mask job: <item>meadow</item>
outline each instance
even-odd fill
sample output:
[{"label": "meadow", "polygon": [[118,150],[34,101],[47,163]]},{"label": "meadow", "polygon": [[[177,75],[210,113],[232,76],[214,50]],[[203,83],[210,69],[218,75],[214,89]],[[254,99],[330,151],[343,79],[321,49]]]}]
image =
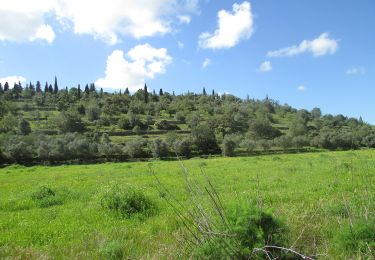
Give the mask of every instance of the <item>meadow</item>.
[{"label": "meadow", "polygon": [[[183,203],[188,204],[188,196],[181,167],[181,163],[187,168],[191,177],[199,183],[204,183],[202,168],[218,193],[225,208],[240,204],[265,210],[284,223],[287,228],[288,246],[304,254],[322,259],[360,258],[369,259],[374,256],[374,245],[371,241],[375,234],[374,230],[367,232],[367,225],[374,226],[375,203],[375,150],[359,150],[357,151],[319,152],[314,153],[270,155],[247,157],[200,159],[195,158],[181,162],[176,161],[160,161],[125,163],[111,163],[87,165],[39,166],[28,167],[15,165],[0,169],[0,258],[19,259],[97,259],[120,258],[144,259],[149,258],[166,259],[188,258],[190,252],[186,247],[182,246],[184,227],[160,191],[155,176],[177,198]],[[102,206],[101,199],[108,189],[117,185],[136,187],[156,204],[157,212],[147,217],[122,218]],[[42,187],[47,187],[54,192],[53,200],[41,201],[35,199]]]}]

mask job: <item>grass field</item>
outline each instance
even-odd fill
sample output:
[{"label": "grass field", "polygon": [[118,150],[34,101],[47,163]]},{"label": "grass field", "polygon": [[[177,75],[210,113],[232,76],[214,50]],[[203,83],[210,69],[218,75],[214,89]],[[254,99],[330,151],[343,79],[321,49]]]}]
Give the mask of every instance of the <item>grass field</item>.
[{"label": "grass field", "polygon": [[[179,246],[178,242],[181,238],[182,227],[173,211],[159,193],[155,178],[150,172],[151,167],[163,184],[185,204],[187,196],[179,162],[154,161],[149,163],[112,163],[91,165],[47,167],[40,166],[26,167],[16,165],[0,169],[0,258],[35,259],[61,258],[72,259],[94,259],[121,256],[125,258],[170,258],[187,257],[189,253]],[[200,166],[202,166],[221,197],[224,205],[242,204],[246,203],[252,207],[260,206],[282,220],[288,228],[289,246],[307,255],[319,255],[321,259],[365,258],[366,254],[360,253],[343,242],[343,235],[348,228],[364,221],[371,221],[375,213],[375,150],[363,150],[359,151],[332,152],[228,158],[203,159],[192,159],[183,162],[194,179],[201,180]],[[107,188],[117,184],[131,185],[143,190],[157,205],[158,210],[156,214],[147,218],[121,218],[102,208],[101,197]],[[48,204],[41,204],[32,197],[41,186],[48,186],[56,193],[55,200]]]}]

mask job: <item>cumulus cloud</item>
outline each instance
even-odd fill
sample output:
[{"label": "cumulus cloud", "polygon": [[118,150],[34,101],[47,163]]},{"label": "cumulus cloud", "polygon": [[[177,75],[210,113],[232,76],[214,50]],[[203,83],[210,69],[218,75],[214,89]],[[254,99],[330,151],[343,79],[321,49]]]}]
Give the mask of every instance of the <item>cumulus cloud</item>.
[{"label": "cumulus cloud", "polygon": [[331,55],[335,53],[338,49],[338,40],[329,37],[329,33],[322,33],[319,37],[313,40],[304,40],[298,45],[293,46],[273,51],[268,52],[267,55],[269,57],[295,56],[296,55],[308,52],[312,54],[312,55],[316,57],[330,54]]},{"label": "cumulus cloud", "polygon": [[298,91],[305,91],[306,89],[307,88],[303,85],[299,85],[297,88]]},{"label": "cumulus cloud", "polygon": [[366,71],[365,68],[361,67],[352,67],[348,69],[347,68],[346,73],[347,75],[351,75],[352,76],[357,75],[361,75],[365,74]]},{"label": "cumulus cloud", "polygon": [[272,66],[270,61],[264,61],[260,66],[257,71],[260,72],[267,72],[272,70]]},{"label": "cumulus cloud", "polygon": [[125,56],[123,51],[119,50],[115,50],[107,59],[106,71],[105,72],[105,77],[98,79],[95,83],[98,87],[118,89],[128,87],[130,91],[135,91],[143,87],[146,79],[153,79],[158,74],[164,74],[166,71],[166,66],[173,60],[168,54],[165,48],[156,49],[148,44],[144,44],[142,45],[138,45],[128,51]]},{"label": "cumulus cloud", "polygon": [[203,61],[202,65],[202,69],[204,69],[213,63],[211,61],[209,58],[207,58]]},{"label": "cumulus cloud", "polygon": [[245,1],[241,4],[234,3],[231,12],[224,10],[218,11],[218,28],[212,33],[205,32],[200,35],[198,44],[200,48],[210,48],[212,49],[229,48],[233,47],[239,43],[242,39],[248,39],[252,35],[253,31],[253,16],[251,10],[251,4],[247,1]]},{"label": "cumulus cloud", "polygon": [[29,1],[25,0],[2,0],[0,6],[0,41],[10,41],[21,42],[41,40],[50,43],[52,43],[55,37],[55,34],[51,26],[45,23],[45,15],[54,9],[54,1],[42,0]]},{"label": "cumulus cloud", "polygon": [[0,82],[4,87],[5,82],[8,82],[10,88],[12,88],[14,85],[14,83],[18,83],[20,82],[22,84],[26,82],[26,78],[22,76],[9,76],[1,78],[0,77]]},{"label": "cumulus cloud", "polygon": [[1,0],[0,9],[0,40],[19,41],[32,41],[40,39],[50,43],[54,40],[55,36],[51,25],[46,22],[46,17],[55,18],[63,25],[63,28],[73,28],[75,34],[89,34],[110,44],[118,43],[120,35],[128,35],[138,39],[143,37],[161,35],[171,32],[174,24],[183,23],[189,23],[192,18],[188,15],[197,11],[199,2],[196,0],[160,0],[156,1],[150,0],[125,1],[121,0],[78,0]]}]

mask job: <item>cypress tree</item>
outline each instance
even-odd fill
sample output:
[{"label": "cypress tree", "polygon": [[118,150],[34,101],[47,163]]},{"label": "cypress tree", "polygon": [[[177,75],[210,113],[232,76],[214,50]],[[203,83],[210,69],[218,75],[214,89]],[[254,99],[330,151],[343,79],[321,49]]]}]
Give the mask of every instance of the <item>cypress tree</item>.
[{"label": "cypress tree", "polygon": [[41,85],[39,81],[37,81],[36,86],[36,91],[37,93],[41,93],[42,92]]},{"label": "cypress tree", "polygon": [[80,84],[78,84],[77,97],[79,100],[81,97],[81,89]]},{"label": "cypress tree", "polygon": [[57,81],[57,77],[55,76],[54,86],[53,93],[56,94],[58,93],[58,86]]},{"label": "cypress tree", "polygon": [[128,88],[128,86],[125,90],[124,94],[129,95],[130,93]]},{"label": "cypress tree", "polygon": [[84,92],[87,94],[89,94],[90,90],[88,84],[86,84]]},{"label": "cypress tree", "polygon": [[103,95],[103,88],[100,88],[100,97],[104,96]]},{"label": "cypress tree", "polygon": [[149,94],[147,89],[147,85],[145,83],[144,90],[144,102],[147,103],[148,103],[149,99]]},{"label": "cypress tree", "polygon": [[48,83],[47,81],[44,88],[44,92],[45,94],[48,93],[48,89],[49,91],[48,87]]},{"label": "cypress tree", "polygon": [[203,95],[206,96],[207,94],[204,86],[203,88]]},{"label": "cypress tree", "polygon": [[51,84],[50,84],[48,88],[48,91],[51,93],[53,93],[53,88]]},{"label": "cypress tree", "polygon": [[163,96],[164,94],[162,88],[159,90],[159,96]]},{"label": "cypress tree", "polygon": [[3,94],[4,92],[3,87],[0,81],[0,94]]},{"label": "cypress tree", "polygon": [[91,91],[89,92],[96,92],[96,88],[94,83],[91,83],[90,86],[89,90]]},{"label": "cypress tree", "polygon": [[9,86],[8,82],[5,82],[4,87],[4,92],[8,91],[9,90]]}]

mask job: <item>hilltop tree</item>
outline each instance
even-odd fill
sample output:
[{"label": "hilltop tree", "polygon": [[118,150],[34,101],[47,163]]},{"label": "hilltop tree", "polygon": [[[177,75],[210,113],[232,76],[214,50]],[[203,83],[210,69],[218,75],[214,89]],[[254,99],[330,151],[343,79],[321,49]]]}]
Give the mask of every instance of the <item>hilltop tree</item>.
[{"label": "hilltop tree", "polygon": [[203,88],[203,96],[207,96],[207,94],[204,86]]},{"label": "hilltop tree", "polygon": [[147,103],[148,103],[149,99],[149,94],[147,89],[147,85],[145,83],[144,88],[144,102]]},{"label": "hilltop tree", "polygon": [[53,93],[56,94],[57,94],[59,89],[58,86],[57,81],[57,77],[55,76],[54,86]]},{"label": "hilltop tree", "polygon": [[80,99],[81,99],[81,91],[82,93],[81,89],[80,84],[78,84],[77,93],[77,98]]},{"label": "hilltop tree", "polygon": [[50,84],[48,88],[48,92],[51,93],[53,93],[53,88],[51,84]]},{"label": "hilltop tree", "polygon": [[163,96],[164,94],[162,88],[159,90],[159,96]]},{"label": "hilltop tree", "polygon": [[125,90],[124,94],[127,95],[131,94],[130,93],[128,88],[128,86]]},{"label": "hilltop tree", "polygon": [[9,90],[9,86],[8,82],[5,82],[4,87],[4,92],[10,91]]},{"label": "hilltop tree", "polygon": [[44,89],[44,93],[47,94],[48,92],[48,82],[46,82]]},{"label": "hilltop tree", "polygon": [[41,85],[40,81],[37,81],[36,86],[36,93],[41,93],[42,92]]},{"label": "hilltop tree", "polygon": [[4,92],[2,84],[0,82],[0,94],[3,94]]},{"label": "hilltop tree", "polygon": [[217,144],[214,132],[212,128],[208,127],[208,125],[203,124],[193,128],[191,132],[192,141],[198,151],[202,154],[216,153],[219,149],[218,145]]}]

